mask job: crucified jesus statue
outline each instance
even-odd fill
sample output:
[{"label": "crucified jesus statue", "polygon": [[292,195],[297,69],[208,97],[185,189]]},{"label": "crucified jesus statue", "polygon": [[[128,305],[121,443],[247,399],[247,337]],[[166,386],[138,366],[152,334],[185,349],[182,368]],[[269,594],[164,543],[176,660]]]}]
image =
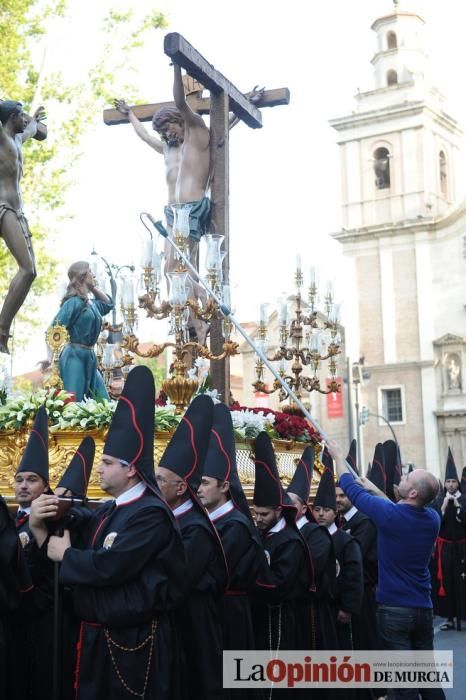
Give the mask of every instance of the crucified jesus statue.
[{"label": "crucified jesus statue", "polygon": [[191,204],[190,221],[190,238],[197,242],[208,229],[210,209],[210,199],[205,195],[208,187],[210,168],[210,154],[209,150],[210,132],[201,116],[192,111],[186,101],[180,66],[174,64],[174,84],[173,88],[175,107],[160,108],[154,115],[152,121],[153,130],[158,133],[159,138],[149,133],[124,100],[115,100],[115,106],[122,114],[127,115],[136,133],[141,139],[164,157],[168,195],[168,205],[164,208],[170,228],[173,222],[172,204]]},{"label": "crucified jesus statue", "polygon": [[[180,66],[174,63],[174,76],[173,93],[175,106],[162,107],[153,114],[152,127],[159,137],[150,134],[125,101],[119,99],[114,102],[116,109],[128,118],[138,136],[158,153],[164,156],[166,180],[168,191],[168,203],[164,211],[170,231],[174,222],[171,204],[190,204],[190,238],[189,245],[191,261],[197,268],[198,245],[202,235],[208,232],[210,221],[211,203],[208,192],[211,173],[210,132],[202,117],[191,109],[186,100],[184,84]],[[190,324],[195,332],[198,341],[204,344],[209,325],[191,315]],[[166,258],[165,274],[172,272],[177,265],[172,247],[167,243],[165,252]],[[202,287],[189,276],[190,296],[203,301],[206,295]],[[264,90],[256,87],[247,96],[252,103],[257,102],[262,97]],[[238,118],[232,114],[229,124],[230,128],[238,123]]]},{"label": "crucified jesus statue", "polygon": [[[159,138],[149,133],[124,100],[115,100],[115,107],[123,114],[127,116],[136,133],[141,139],[164,157],[168,197],[168,202],[165,211],[168,227],[172,229],[173,217],[172,204],[190,204],[190,254],[193,264],[197,265],[197,253],[199,240],[209,227],[211,203],[207,193],[210,169],[210,132],[201,116],[192,111],[186,101],[180,66],[174,64],[174,83],[173,90],[175,107],[162,108],[155,113],[152,120],[153,130],[157,132]],[[203,343],[209,326],[199,319],[191,318],[191,324],[199,341]],[[173,272],[177,265],[172,247],[168,244],[165,251],[166,259],[165,273]],[[192,291],[191,295],[200,298],[204,293],[194,280],[188,278]]]},{"label": "crucified jesus statue", "polygon": [[0,102],[0,235],[18,264],[18,271],[11,282],[0,313],[0,352],[9,354],[8,341],[13,320],[23,303],[36,276],[35,260],[28,223],[23,211],[20,189],[20,182],[22,175],[22,144],[37,133],[38,122],[46,116],[43,107],[39,107],[31,118],[26,115],[20,102],[7,100]]}]

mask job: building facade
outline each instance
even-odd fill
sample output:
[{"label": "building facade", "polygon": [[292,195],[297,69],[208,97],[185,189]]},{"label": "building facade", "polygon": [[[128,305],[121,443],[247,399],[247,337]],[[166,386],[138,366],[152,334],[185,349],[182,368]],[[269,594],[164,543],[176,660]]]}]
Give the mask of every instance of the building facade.
[{"label": "building facade", "polygon": [[369,419],[363,429],[366,463],[371,457],[375,443],[391,437],[390,425],[401,446],[403,460],[442,475],[448,446],[452,447],[459,468],[466,464],[466,199],[466,184],[461,171],[463,131],[453,117],[446,113],[442,94],[430,81],[429,61],[424,42],[424,20],[417,14],[398,10],[373,22],[372,28],[377,38],[376,52],[372,59],[374,88],[357,94],[354,112],[329,122],[337,133],[341,159],[342,229],[333,235],[342,245],[351,284],[345,321],[348,356],[363,359],[367,378],[362,384],[360,402],[369,408]]}]

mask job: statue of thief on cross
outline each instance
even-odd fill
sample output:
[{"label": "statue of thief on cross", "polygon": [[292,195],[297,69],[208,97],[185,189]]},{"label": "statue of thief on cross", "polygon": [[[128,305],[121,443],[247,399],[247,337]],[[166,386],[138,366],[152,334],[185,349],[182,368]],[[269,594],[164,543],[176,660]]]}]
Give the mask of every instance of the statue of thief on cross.
[{"label": "statue of thief on cross", "polygon": [[38,122],[45,118],[44,107],[38,107],[32,117],[25,114],[21,102],[6,100],[0,102],[0,235],[20,268],[11,282],[0,313],[0,352],[9,354],[8,341],[13,320],[23,303],[36,276],[35,260],[28,223],[23,211],[20,185],[23,169],[22,144],[36,134]]}]

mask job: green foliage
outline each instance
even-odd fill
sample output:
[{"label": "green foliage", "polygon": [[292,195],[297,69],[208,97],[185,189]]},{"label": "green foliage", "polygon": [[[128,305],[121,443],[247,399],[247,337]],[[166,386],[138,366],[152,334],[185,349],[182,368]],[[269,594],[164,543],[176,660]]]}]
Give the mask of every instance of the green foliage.
[{"label": "green foliage", "polygon": [[[123,13],[112,9],[102,23],[103,39],[99,57],[90,70],[88,80],[69,84],[61,70],[45,73],[36,67],[42,60],[40,42],[48,32],[50,18],[66,18],[73,0],[0,0],[0,99],[15,99],[23,102],[26,112],[30,112],[32,103],[45,105],[49,120],[49,133],[46,141],[28,140],[24,145],[24,171],[21,187],[31,230],[39,275],[18,318],[15,334],[27,335],[27,324],[34,324],[38,297],[51,291],[54,287],[56,260],[53,253],[53,241],[61,221],[71,216],[65,206],[67,192],[73,180],[73,166],[80,154],[83,137],[93,123],[97,123],[101,118],[101,111],[116,95],[123,94],[130,100],[137,100],[131,85],[132,65],[137,64],[135,53],[142,45],[146,32],[168,26],[163,13],[153,11],[142,17],[134,9]],[[6,247],[0,243],[0,300],[3,298],[17,267]]]},{"label": "green foliage", "polygon": [[148,367],[151,371],[153,375],[157,394],[160,390],[163,382],[166,378],[166,372],[164,368],[159,363],[159,358],[141,358],[135,357],[135,365],[144,365]]},{"label": "green foliage", "polygon": [[[72,400],[72,395],[64,391],[40,389],[35,391],[25,390],[21,393],[10,397],[5,397],[0,392],[0,430],[19,430],[30,420],[34,418],[40,406],[45,405],[49,419],[49,425],[52,432],[59,430],[87,430],[107,428],[110,424],[117,405],[117,401],[100,398],[99,400],[87,398],[77,403]],[[175,407],[156,407],[155,411],[155,419],[154,426],[156,431],[171,431],[175,429],[182,418],[175,414]]]}]

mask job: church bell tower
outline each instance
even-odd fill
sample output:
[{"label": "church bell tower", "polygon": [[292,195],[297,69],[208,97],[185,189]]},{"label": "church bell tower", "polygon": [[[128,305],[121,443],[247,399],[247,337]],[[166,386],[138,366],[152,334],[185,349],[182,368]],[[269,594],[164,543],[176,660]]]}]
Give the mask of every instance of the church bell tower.
[{"label": "church bell tower", "polygon": [[[330,121],[337,134],[341,165],[342,229],[332,236],[342,244],[345,258],[345,320],[348,355],[354,359],[364,356],[365,367],[370,378],[361,398],[372,416],[363,430],[368,462],[375,443],[392,437],[384,419],[388,420],[404,450],[403,459],[438,473],[447,438],[439,428],[440,413],[464,398],[462,387],[456,397],[441,387],[437,375],[435,342],[449,333],[464,337],[464,300],[461,296],[465,276],[462,241],[464,203],[459,206],[459,196],[464,197],[463,185],[458,174],[462,131],[456,121],[445,111],[443,94],[432,84],[424,37],[425,22],[419,15],[401,8],[395,1],[391,12],[376,19],[371,28],[376,36],[376,49],[371,61],[373,68],[373,89],[357,93],[355,108],[350,114]],[[438,262],[447,258],[449,267]]]},{"label": "church bell tower", "polygon": [[444,96],[430,82],[429,60],[424,43],[424,20],[417,14],[400,10],[397,2],[394,12],[376,19],[371,28],[376,34],[376,51],[371,61],[374,72],[372,90],[356,94],[356,108],[349,116],[331,120],[331,125],[338,133],[342,170],[343,227],[350,230],[440,215],[456,198],[456,177],[460,131],[455,120],[446,114],[443,107]]}]

